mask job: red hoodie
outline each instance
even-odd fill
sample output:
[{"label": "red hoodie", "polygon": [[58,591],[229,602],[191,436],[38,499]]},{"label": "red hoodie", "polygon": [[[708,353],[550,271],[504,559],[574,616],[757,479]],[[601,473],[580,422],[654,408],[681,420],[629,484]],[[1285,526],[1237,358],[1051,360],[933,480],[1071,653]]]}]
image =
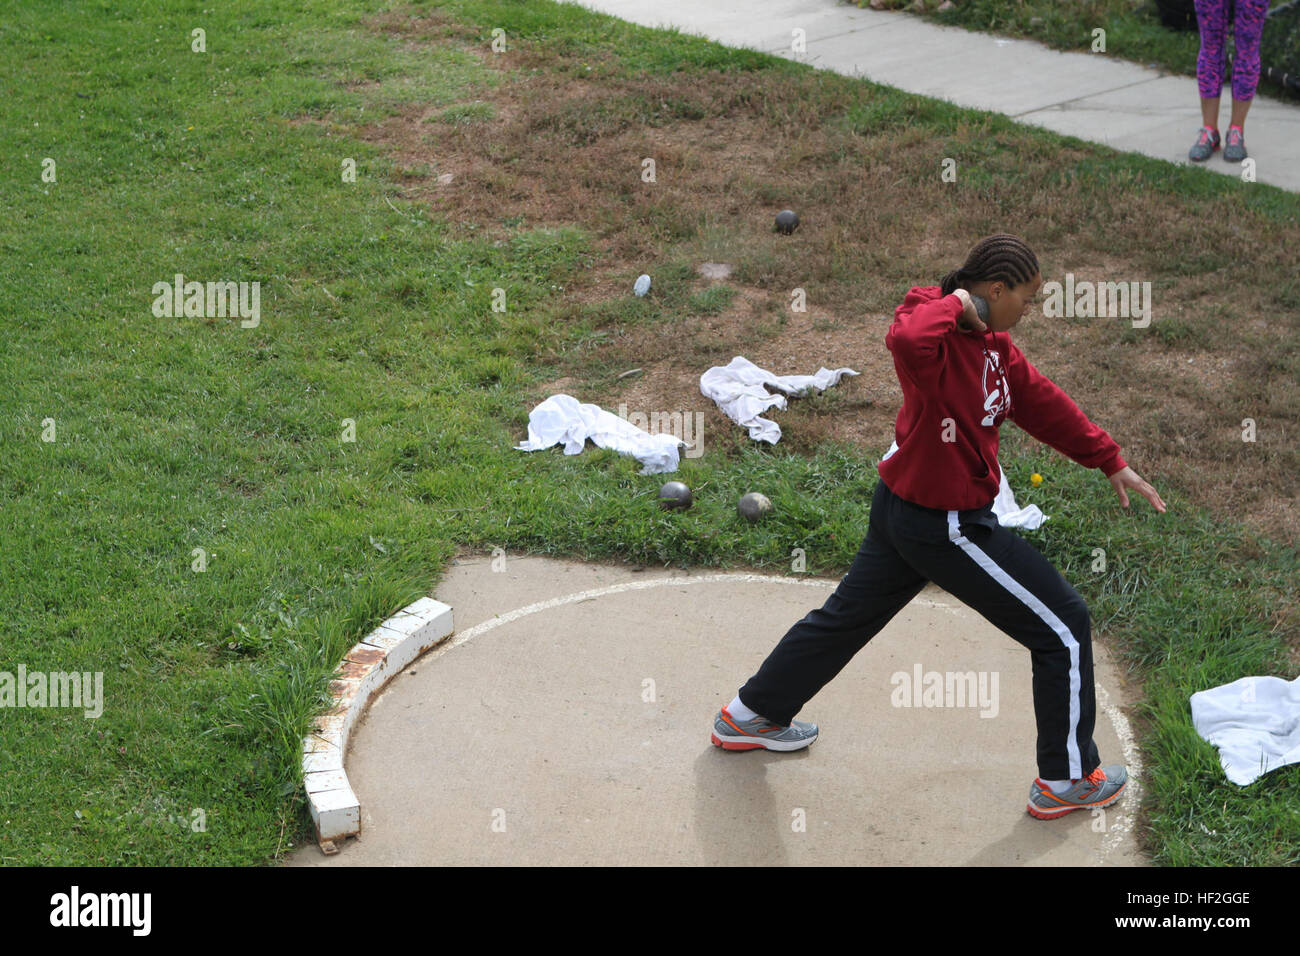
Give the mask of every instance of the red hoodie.
[{"label": "red hoodie", "polygon": [[1002,480],[997,462],[1000,423],[1008,418],[1030,435],[1086,467],[1100,468],[1107,477],[1127,466],[1117,442],[1092,422],[1056,384],[1036,370],[1006,333],[974,333],[957,326],[964,307],[956,295],[943,296],[937,286],[911,288],[885,336],[903,392],[903,403],[896,422],[896,450],[878,463],[878,471],[890,490],[905,500],[928,508],[963,510],[986,507],[996,498]]}]

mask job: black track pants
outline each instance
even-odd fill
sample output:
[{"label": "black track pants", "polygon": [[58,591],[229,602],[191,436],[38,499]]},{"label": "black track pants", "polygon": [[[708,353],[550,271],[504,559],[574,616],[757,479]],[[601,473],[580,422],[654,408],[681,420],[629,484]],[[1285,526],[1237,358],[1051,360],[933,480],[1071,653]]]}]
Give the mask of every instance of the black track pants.
[{"label": "black track pants", "polygon": [[1100,759],[1092,737],[1096,711],[1089,611],[1084,600],[1039,551],[1013,531],[1000,527],[991,507],[952,512],[922,507],[899,498],[879,479],[873,495],[868,533],[848,573],[822,607],[812,611],[789,630],[738,694],[745,705],[774,723],[788,724],[810,699],[931,580],[1031,651],[1039,776],[1048,779],[1080,778],[1097,768]]}]

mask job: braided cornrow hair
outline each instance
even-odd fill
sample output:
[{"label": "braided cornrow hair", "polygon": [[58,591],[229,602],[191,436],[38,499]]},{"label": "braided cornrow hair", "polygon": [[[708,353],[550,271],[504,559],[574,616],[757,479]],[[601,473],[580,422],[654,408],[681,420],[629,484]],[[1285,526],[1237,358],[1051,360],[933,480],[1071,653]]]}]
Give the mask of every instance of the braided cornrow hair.
[{"label": "braided cornrow hair", "polygon": [[946,274],[941,281],[940,286],[942,295],[948,295],[958,288],[970,283],[982,281],[1002,281],[1013,287],[1030,280],[1040,271],[1035,254],[1019,237],[1007,234],[997,234],[982,239],[971,249],[963,266]]}]

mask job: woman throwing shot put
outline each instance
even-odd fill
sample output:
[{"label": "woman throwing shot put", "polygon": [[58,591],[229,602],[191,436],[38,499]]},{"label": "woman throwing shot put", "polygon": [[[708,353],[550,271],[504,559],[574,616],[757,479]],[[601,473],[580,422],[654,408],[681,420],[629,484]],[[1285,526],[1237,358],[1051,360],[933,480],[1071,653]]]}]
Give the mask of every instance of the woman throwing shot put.
[{"label": "woman throwing shot put", "polygon": [[[818,726],[793,719],[806,703],[931,580],[1030,650],[1037,731],[1037,776],[1030,789],[1027,812],[1044,819],[1116,802],[1128,778],[1124,766],[1102,766],[1093,737],[1096,710],[1089,611],[1082,597],[1029,542],[1000,525],[992,508],[1002,480],[997,464],[999,425],[1007,419],[1085,467],[1102,469],[1127,509],[1129,488],[1146,497],[1159,513],[1167,509],[1159,496],[1121,457],[1119,446],[1056,385],[1033,367],[1007,334],[1027,312],[1043,281],[1035,254],[1020,238],[995,234],[978,242],[962,267],[946,275],[939,286],[911,288],[885,336],[903,392],[893,448],[879,464],[867,535],[849,570],[827,601],[792,627],[735,697],[715,718],[711,742],[726,749],[800,750],[817,739]],[[973,295],[987,302],[987,318],[981,321]]]}]

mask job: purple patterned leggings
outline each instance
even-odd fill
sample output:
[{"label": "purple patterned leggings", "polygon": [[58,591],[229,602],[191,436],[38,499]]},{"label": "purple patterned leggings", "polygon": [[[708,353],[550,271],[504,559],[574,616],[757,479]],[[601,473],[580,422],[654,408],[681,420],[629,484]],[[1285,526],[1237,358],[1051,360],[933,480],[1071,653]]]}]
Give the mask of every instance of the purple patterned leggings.
[{"label": "purple patterned leggings", "polygon": [[[1237,102],[1251,100],[1255,94],[1260,73],[1260,41],[1269,6],[1269,0],[1235,0],[1235,22],[1231,25],[1235,48],[1232,83],[1233,97]],[[1232,0],[1195,0],[1201,43],[1197,64],[1198,87],[1201,98],[1212,99],[1220,96],[1224,78],[1225,56],[1225,40],[1229,27],[1229,9]]]}]

